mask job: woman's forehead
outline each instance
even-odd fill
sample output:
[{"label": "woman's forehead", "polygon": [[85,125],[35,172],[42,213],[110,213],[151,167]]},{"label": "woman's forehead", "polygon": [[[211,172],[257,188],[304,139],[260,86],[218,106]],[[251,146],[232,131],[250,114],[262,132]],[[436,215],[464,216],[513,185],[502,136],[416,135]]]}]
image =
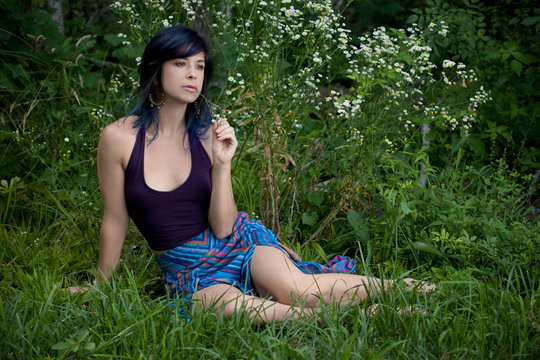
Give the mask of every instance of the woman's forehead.
[{"label": "woman's forehead", "polygon": [[188,59],[196,61],[200,61],[204,62],[206,57],[204,52],[203,51],[199,52],[199,53],[188,56],[179,57],[176,59]]}]

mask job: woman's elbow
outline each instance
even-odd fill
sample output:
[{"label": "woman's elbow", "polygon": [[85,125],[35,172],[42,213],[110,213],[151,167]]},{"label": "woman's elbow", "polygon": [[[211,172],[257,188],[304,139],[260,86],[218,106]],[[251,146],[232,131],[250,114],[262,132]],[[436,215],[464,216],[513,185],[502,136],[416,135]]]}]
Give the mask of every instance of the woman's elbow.
[{"label": "woman's elbow", "polygon": [[212,229],[212,232],[216,238],[220,239],[225,238],[231,235],[232,233],[232,228],[228,229],[230,230],[224,229]]},{"label": "woman's elbow", "polygon": [[225,238],[231,235],[233,231],[233,228],[237,218],[237,214],[236,212],[230,216],[226,216],[214,217],[210,214],[208,219],[209,221],[210,229],[216,238],[220,239]]},{"label": "woman's elbow", "polygon": [[214,224],[210,226],[213,234],[219,239],[225,238],[231,235],[233,230],[234,222],[230,223],[228,223]]}]

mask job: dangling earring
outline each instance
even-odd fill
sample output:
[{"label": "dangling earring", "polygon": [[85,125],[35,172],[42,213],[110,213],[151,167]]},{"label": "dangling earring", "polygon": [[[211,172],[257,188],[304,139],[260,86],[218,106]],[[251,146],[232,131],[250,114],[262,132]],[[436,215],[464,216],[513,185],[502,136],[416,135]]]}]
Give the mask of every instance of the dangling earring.
[{"label": "dangling earring", "polygon": [[200,115],[200,110],[199,106],[198,101],[195,101],[194,104],[195,109],[197,110],[196,113],[196,117],[197,119]]},{"label": "dangling earring", "polygon": [[160,98],[159,102],[156,102],[153,98],[152,94],[150,93],[149,93],[148,97],[152,108],[157,106],[157,107],[159,110],[161,106],[164,105],[165,101],[165,94],[161,90]]}]

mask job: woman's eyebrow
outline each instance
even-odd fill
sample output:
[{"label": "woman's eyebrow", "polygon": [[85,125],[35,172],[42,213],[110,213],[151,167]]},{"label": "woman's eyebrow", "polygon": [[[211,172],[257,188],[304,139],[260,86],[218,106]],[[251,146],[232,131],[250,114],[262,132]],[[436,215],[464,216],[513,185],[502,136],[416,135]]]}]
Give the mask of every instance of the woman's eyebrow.
[{"label": "woman's eyebrow", "polygon": [[[187,60],[188,57],[177,57],[179,58],[175,58],[174,60]],[[200,59],[195,61],[198,63],[205,63],[205,60],[204,59]]]}]

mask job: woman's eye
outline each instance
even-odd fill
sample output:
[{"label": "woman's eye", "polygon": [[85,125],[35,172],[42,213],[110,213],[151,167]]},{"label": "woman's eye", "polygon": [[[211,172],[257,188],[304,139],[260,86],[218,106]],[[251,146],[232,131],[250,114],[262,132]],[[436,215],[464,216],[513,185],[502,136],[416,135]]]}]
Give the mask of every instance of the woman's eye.
[{"label": "woman's eye", "polygon": [[185,64],[185,62],[184,61],[183,61],[176,62],[176,65],[179,66],[184,66]]},{"label": "woman's eye", "polygon": [[202,70],[204,70],[204,66],[203,65],[199,65],[198,64],[197,69]]}]

